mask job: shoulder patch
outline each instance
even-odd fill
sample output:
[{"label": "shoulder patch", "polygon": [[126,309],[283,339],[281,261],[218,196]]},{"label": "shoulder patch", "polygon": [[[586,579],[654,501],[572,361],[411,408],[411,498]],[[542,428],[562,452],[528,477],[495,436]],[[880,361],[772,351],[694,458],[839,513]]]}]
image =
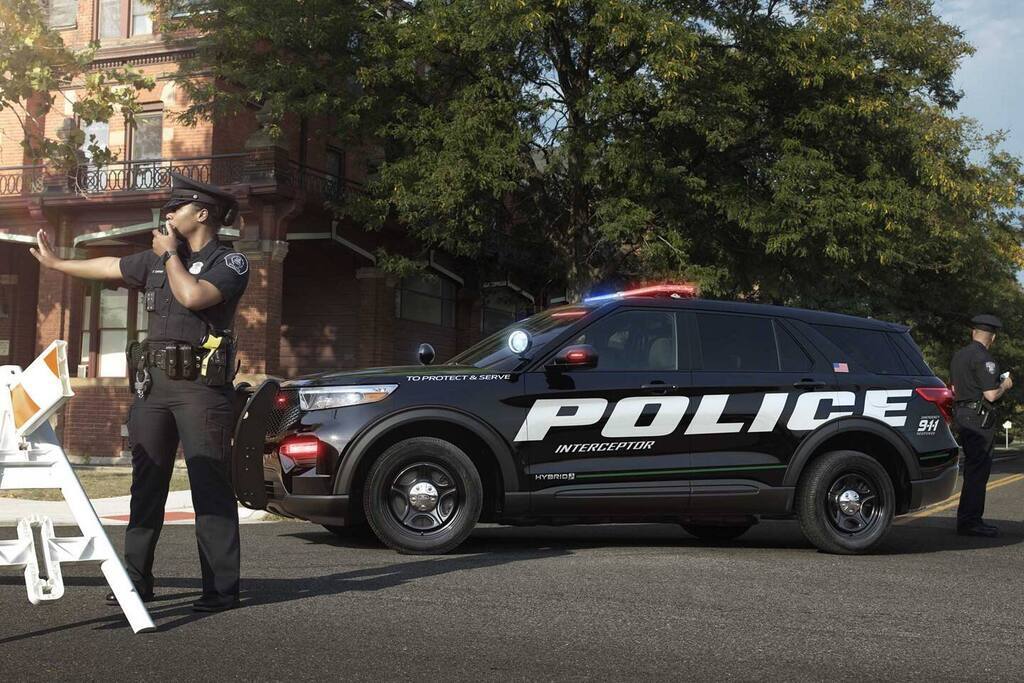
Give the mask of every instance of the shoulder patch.
[{"label": "shoulder patch", "polygon": [[995,362],[990,361],[985,363],[986,368],[990,374],[995,374],[996,372],[996,366]]},{"label": "shoulder patch", "polygon": [[248,271],[249,267],[248,261],[244,255],[240,253],[232,253],[225,256],[225,264],[239,275],[243,275]]}]

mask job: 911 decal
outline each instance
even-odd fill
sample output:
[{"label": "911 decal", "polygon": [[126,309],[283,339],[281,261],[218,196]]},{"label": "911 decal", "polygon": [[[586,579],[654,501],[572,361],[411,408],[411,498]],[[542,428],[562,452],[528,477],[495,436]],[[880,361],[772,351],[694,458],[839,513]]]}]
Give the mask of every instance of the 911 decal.
[{"label": "911 decal", "polygon": [[[716,394],[692,397],[678,396],[648,396],[623,398],[615,404],[602,429],[601,436],[612,439],[661,437],[674,433],[679,427],[692,401],[697,403],[692,419],[685,429],[685,435],[772,432],[779,423],[788,405],[793,406],[785,427],[794,432],[811,431],[832,420],[853,414],[858,398],[853,391],[830,391],[793,394],[787,393],[765,393],[755,417],[750,423],[722,421],[731,394]],[[552,429],[596,425],[604,416],[609,402],[602,398],[577,398],[573,399],[539,399],[534,403],[514,438],[516,442],[543,441]],[[908,390],[870,390],[866,392],[861,415],[877,419],[893,427],[904,427],[907,419],[906,410],[912,391]],[[641,425],[641,416],[646,410],[649,418]],[[648,412],[653,407],[657,411],[651,419]]]}]

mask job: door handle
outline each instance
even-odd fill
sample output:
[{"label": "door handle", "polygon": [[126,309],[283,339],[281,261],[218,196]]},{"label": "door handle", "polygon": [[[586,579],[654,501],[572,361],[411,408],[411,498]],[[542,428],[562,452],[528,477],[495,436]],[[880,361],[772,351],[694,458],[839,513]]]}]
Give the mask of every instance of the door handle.
[{"label": "door handle", "polygon": [[641,386],[641,389],[650,393],[660,394],[664,394],[677,389],[676,385],[669,385],[661,381],[654,381],[649,384],[645,384]]},{"label": "door handle", "polygon": [[807,379],[804,379],[793,383],[793,388],[804,389],[818,389],[826,387],[826,382]]}]

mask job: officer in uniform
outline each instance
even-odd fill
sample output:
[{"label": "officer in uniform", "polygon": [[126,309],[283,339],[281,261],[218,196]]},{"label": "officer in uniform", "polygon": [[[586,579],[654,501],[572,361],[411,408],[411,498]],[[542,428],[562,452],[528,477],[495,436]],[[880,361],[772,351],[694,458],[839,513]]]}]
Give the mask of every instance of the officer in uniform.
[{"label": "officer in uniform", "polygon": [[[154,599],[153,557],[162,526],[172,468],[179,441],[183,446],[196,516],[196,530],[203,582],[203,596],[192,605],[197,612],[226,610],[238,604],[240,552],[237,506],[230,480],[230,441],[233,431],[234,340],[231,331],[238,303],[248,283],[249,265],[245,257],[217,240],[219,227],[233,224],[238,209],[236,200],[219,189],[173,173],[172,199],[164,206],[166,230],[153,230],[152,249],[122,258],[104,257],[85,260],[64,260],[56,257],[43,230],[38,233],[38,248],[31,251],[41,264],[73,276],[94,279],[120,279],[133,288],[143,289],[149,325],[146,341],[129,347],[129,373],[135,394],[128,421],[133,467],[130,518],[125,541],[125,560],[129,574],[144,602]],[[117,604],[112,593],[107,602]]]},{"label": "officer in uniform", "polygon": [[985,503],[986,489],[992,466],[992,452],[996,420],[994,405],[1013,384],[1008,372],[1001,380],[999,367],[989,352],[997,331],[1002,327],[1000,320],[992,315],[978,315],[972,319],[972,342],[955,353],[951,362],[951,380],[955,392],[954,417],[964,454],[963,482],[957,516],[957,534],[969,536],[996,537],[999,529],[982,521]]}]

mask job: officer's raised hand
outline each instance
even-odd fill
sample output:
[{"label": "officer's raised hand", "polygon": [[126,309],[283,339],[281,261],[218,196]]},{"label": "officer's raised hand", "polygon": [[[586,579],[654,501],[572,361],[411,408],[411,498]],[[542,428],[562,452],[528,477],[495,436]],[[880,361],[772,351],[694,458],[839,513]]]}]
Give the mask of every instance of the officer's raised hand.
[{"label": "officer's raised hand", "polygon": [[173,226],[168,226],[168,234],[164,234],[156,229],[152,231],[153,238],[152,245],[152,251],[158,256],[162,256],[168,252],[176,252],[178,248],[179,238]]},{"label": "officer's raised hand", "polygon": [[63,259],[58,256],[45,230],[39,230],[36,235],[37,241],[35,248],[30,248],[30,252],[39,262],[42,267],[56,270],[71,276],[89,279],[101,279],[114,280],[121,279],[120,259],[113,257],[101,257],[89,259]]}]

